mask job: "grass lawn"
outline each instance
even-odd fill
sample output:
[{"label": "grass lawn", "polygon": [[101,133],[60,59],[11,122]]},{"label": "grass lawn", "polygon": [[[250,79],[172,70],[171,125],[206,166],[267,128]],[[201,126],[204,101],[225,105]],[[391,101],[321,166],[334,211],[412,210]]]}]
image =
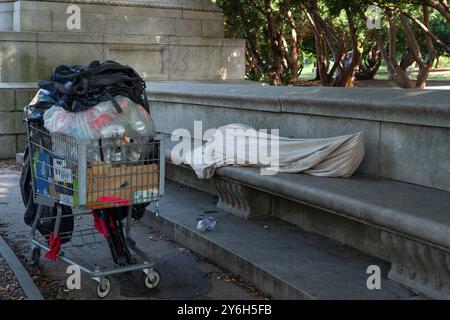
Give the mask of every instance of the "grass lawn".
[{"label": "grass lawn", "polygon": [[315,79],[316,76],[315,73],[312,72],[312,66],[308,66],[307,68],[304,68],[299,78],[301,80],[310,80]]},{"label": "grass lawn", "polygon": [[[301,80],[310,80],[314,79],[316,75],[312,72],[312,66],[307,66],[309,67],[304,68],[299,78]],[[429,77],[428,79],[431,80],[450,80],[450,72],[444,72],[434,73],[432,72]],[[388,79],[388,73],[386,67],[387,66],[381,66],[376,76],[375,77],[376,80],[384,80]],[[413,73],[413,78],[414,78],[418,75],[415,73]]]}]

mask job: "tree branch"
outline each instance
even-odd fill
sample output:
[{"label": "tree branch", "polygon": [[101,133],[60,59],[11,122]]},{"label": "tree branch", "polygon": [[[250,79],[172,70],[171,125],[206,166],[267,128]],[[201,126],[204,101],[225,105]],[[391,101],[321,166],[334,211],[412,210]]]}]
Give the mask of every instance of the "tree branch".
[{"label": "tree branch", "polygon": [[416,39],[414,34],[409,25],[405,15],[401,14],[400,15],[400,20],[404,30],[406,39],[408,44],[408,46],[411,50],[411,54],[412,53],[415,60],[419,65],[419,66],[424,67],[425,65],[421,52],[420,47]]},{"label": "tree branch", "polygon": [[442,48],[450,54],[450,47],[447,45],[442,41],[435,35],[431,32],[427,26],[426,26],[419,20],[417,18],[406,12],[402,11],[401,13],[407,17],[411,20],[423,31],[430,37],[435,41],[435,43],[442,47]]}]

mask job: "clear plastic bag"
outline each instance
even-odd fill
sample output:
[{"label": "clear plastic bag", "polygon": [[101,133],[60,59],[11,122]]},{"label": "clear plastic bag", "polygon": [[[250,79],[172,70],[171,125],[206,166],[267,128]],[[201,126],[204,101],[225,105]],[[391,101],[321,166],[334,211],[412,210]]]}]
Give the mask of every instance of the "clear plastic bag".
[{"label": "clear plastic bag", "polygon": [[119,113],[110,100],[102,102],[91,108],[81,112],[72,113],[58,106],[54,106],[44,112],[44,125],[47,130],[52,133],[62,133],[74,137],[78,140],[93,140],[107,138],[120,138],[126,136],[141,136],[152,137],[156,134],[154,124],[150,116],[141,105],[135,103],[128,98],[121,96],[116,96],[115,99],[120,106],[123,112]]}]

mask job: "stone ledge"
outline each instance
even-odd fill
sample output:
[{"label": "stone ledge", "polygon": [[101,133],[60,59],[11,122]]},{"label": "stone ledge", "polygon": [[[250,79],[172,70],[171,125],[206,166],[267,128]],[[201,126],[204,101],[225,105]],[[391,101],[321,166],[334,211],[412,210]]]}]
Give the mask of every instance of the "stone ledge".
[{"label": "stone ledge", "polygon": [[264,85],[226,85],[174,82],[166,82],[162,83],[152,83],[148,90],[149,95],[158,101],[191,103],[201,105],[224,107],[263,111],[293,113],[312,115],[410,124],[450,128],[450,90],[435,90],[413,91],[402,89],[371,89],[355,88],[350,91],[339,88],[311,88],[289,87],[276,87]]},{"label": "stone ledge", "polygon": [[214,37],[207,38],[184,36],[171,36],[149,35],[127,35],[115,34],[85,33],[63,32],[32,32],[28,31],[24,32],[0,31],[0,44],[2,41],[21,42],[39,42],[62,43],[74,43],[119,44],[126,43],[147,45],[152,44],[187,46],[228,47],[233,48],[237,47],[241,48],[245,46],[245,40],[241,39],[226,39]]},{"label": "stone ledge", "polygon": [[145,44],[143,45],[153,44],[189,46],[237,47],[241,47],[245,46],[245,40],[237,39],[226,39],[214,37],[207,38],[184,36],[143,35],[131,35],[111,34],[89,33],[59,32],[22,32],[0,31],[0,44],[2,41],[21,42],[39,42],[62,43],[94,43],[99,44],[122,43]]},{"label": "stone ledge", "polygon": [[274,176],[260,176],[259,170],[251,168],[230,168],[220,168],[217,172],[220,177],[227,178],[240,184],[313,206],[369,224],[388,229],[444,248],[450,252],[450,192],[443,191],[407,184],[385,179],[376,179],[360,176],[344,179],[315,177],[303,174],[288,174],[280,173]]},{"label": "stone ledge", "polygon": [[[301,174],[279,173],[273,176],[260,175],[259,169],[244,167],[224,167],[216,170],[216,177],[221,179],[264,192],[316,207],[326,211],[400,233],[444,248],[450,252],[450,192],[443,191],[386,179],[378,179],[357,175],[350,178],[324,178]],[[242,207],[247,214],[239,213],[239,216],[248,217],[250,212],[255,212],[252,216],[260,216],[259,211],[242,205]],[[170,162],[170,153],[174,143],[166,140],[166,159]],[[241,192],[234,187],[227,187],[229,193],[237,194]],[[181,165],[189,170],[194,171],[189,166]],[[218,194],[217,189],[213,194]]]},{"label": "stone ledge", "polygon": [[245,39],[230,39],[226,38],[226,39],[214,37],[205,38],[201,37],[191,37],[169,36],[169,42],[171,45],[190,46],[215,46],[234,47],[238,47],[240,48],[245,47]]},{"label": "stone ledge", "polygon": [[4,41],[17,42],[36,42],[37,40],[37,33],[35,32],[22,32],[6,31],[0,30],[0,42]]},{"label": "stone ledge", "polygon": [[[357,132],[364,132],[366,155],[357,172],[374,177],[381,177],[443,190],[450,192],[450,105],[445,105],[450,99],[450,91],[440,90],[411,91],[398,89],[366,89],[324,88],[272,87],[259,84],[224,81],[219,83],[181,82],[148,82],[148,93],[154,119],[158,124],[158,130],[170,134],[179,127],[189,131],[192,137],[195,121],[201,121],[203,131],[236,122],[243,123],[258,129],[278,129],[281,136],[297,138],[325,138],[350,134]],[[368,93],[380,96],[378,106],[364,99]],[[318,103],[310,105],[310,98],[314,98]],[[290,103],[286,103],[286,97],[290,97]],[[288,105],[292,110],[286,111]]]},{"label": "stone ledge", "polygon": [[20,89],[18,90],[25,89],[38,89],[38,86],[36,82],[0,82],[0,89]]}]

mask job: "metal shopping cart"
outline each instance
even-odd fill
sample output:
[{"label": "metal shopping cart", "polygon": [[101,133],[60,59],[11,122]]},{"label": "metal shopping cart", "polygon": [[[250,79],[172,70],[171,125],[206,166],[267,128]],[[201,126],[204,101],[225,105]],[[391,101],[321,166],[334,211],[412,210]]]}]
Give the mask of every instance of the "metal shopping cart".
[{"label": "metal shopping cart", "polygon": [[[151,203],[157,204],[155,213],[158,213],[158,202],[164,191],[164,149],[159,138],[137,136],[133,137],[113,136],[105,139],[88,141],[78,141],[74,138],[63,134],[55,133],[50,134],[42,125],[26,118],[28,141],[28,155],[34,204],[38,206],[31,230],[32,247],[30,251],[30,263],[38,265],[42,249],[52,261],[57,258],[80,269],[97,282],[97,294],[101,299],[107,296],[111,288],[110,275],[139,270],[143,270],[143,278],[145,286],[150,289],[156,288],[160,282],[160,274],[155,268],[151,258],[138,248],[131,235],[132,218],[142,216],[146,206]],[[86,256],[96,256],[96,262],[86,261]],[[98,263],[100,252],[104,255],[103,263]],[[110,250],[98,250],[106,246]],[[81,225],[76,227],[74,221]]]}]

